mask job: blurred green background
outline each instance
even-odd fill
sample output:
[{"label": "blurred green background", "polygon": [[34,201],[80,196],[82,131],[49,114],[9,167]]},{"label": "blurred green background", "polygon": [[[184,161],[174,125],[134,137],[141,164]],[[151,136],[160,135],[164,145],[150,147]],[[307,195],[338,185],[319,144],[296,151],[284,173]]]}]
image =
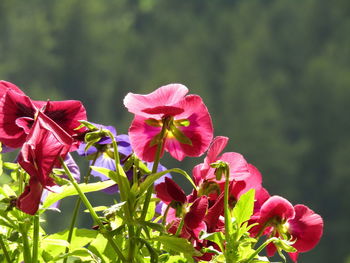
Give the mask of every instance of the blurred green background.
[{"label": "blurred green background", "polygon": [[[300,255],[300,262],[314,263],[345,262],[349,255],[350,179],[350,123],[348,118],[350,101],[350,1],[346,0],[259,0],[233,1],[215,0],[175,0],[171,1],[151,0],[51,0],[0,0],[0,78],[15,83],[34,99],[47,100],[78,99],[84,103],[90,121],[117,126],[118,133],[125,133],[132,118],[123,105],[122,101],[127,92],[148,93],[162,85],[174,82],[184,83],[194,93],[202,96],[212,115],[216,135],[230,136],[230,143],[226,150],[240,152],[263,173],[264,186],[272,193],[284,196],[294,204],[304,203],[322,215],[325,221],[324,236],[314,251]],[[53,232],[68,226],[73,198],[65,200],[67,212],[48,216],[48,226]],[[189,172],[202,158],[185,160],[183,167]],[[164,165],[171,167],[179,163],[163,161]],[[102,200],[101,195],[91,199]],[[90,220],[87,214],[82,220]]]}]

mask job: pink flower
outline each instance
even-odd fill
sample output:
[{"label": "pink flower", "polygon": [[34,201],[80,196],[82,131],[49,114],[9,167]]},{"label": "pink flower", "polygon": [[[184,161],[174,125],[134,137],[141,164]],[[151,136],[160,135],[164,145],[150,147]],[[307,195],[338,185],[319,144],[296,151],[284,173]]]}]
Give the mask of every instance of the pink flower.
[{"label": "pink flower", "polygon": [[29,132],[34,123],[35,115],[40,111],[49,117],[59,125],[69,134],[73,136],[82,131],[74,130],[80,125],[79,120],[87,120],[86,112],[81,102],[77,101],[33,101],[21,91],[18,87],[11,83],[3,81],[0,82],[0,141],[4,143],[7,147],[16,148],[21,147],[24,143]]},{"label": "pink flower", "polygon": [[[161,156],[165,150],[178,160],[182,160],[186,156],[196,157],[201,155],[208,147],[213,137],[213,128],[211,118],[205,105],[200,97],[196,95],[187,95],[188,89],[184,86],[180,84],[171,84],[161,87],[149,94],[144,95],[128,93],[124,100],[124,104],[130,112],[135,114],[134,119],[129,129],[129,134],[132,147],[137,155],[144,161],[154,161],[157,146],[161,140],[164,140]],[[161,131],[163,126],[165,126],[165,133],[163,138],[161,138]]]},{"label": "pink flower", "polygon": [[[252,232],[254,236],[262,234],[271,236],[275,236],[283,239],[296,241],[292,246],[297,249],[297,252],[289,254],[293,261],[297,261],[298,253],[308,251],[314,248],[321,238],[323,231],[323,221],[321,216],[315,213],[310,209],[303,205],[297,205],[293,207],[291,203],[283,197],[277,196],[272,196],[262,205],[257,219],[258,227],[253,227]],[[267,246],[267,252],[268,256],[272,256],[276,253],[276,248],[272,243]]]},{"label": "pink flower", "polygon": [[55,185],[54,180],[49,176],[54,166],[56,167],[60,166],[59,157],[65,158],[71,147],[73,140],[69,134],[68,134],[53,121],[44,114],[39,111],[29,135],[21,150],[18,158],[18,162],[21,166],[30,176],[29,184],[19,198],[17,202],[17,207],[23,211],[31,215],[35,214],[39,206],[41,194],[44,188],[49,189]]},{"label": "pink flower", "polygon": [[232,196],[237,199],[244,193],[250,189],[261,189],[262,177],[258,169],[251,164],[249,164],[241,154],[234,152],[228,152],[221,154],[228,141],[228,137],[219,136],[214,138],[214,139],[208,150],[208,152],[204,162],[194,167],[192,172],[194,181],[200,188],[199,192],[209,195],[215,193],[210,199],[216,199],[218,194],[224,189],[225,179],[224,175],[220,180],[216,180],[215,169],[209,165],[218,161],[226,162],[228,164],[230,171],[229,179],[231,184],[230,187]]}]

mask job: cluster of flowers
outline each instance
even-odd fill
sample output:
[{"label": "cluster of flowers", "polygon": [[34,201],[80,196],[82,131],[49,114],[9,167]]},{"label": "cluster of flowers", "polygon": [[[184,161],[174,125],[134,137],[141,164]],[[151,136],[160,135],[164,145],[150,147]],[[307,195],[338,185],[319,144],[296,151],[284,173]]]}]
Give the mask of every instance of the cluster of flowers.
[{"label": "cluster of flowers", "polygon": [[[188,196],[169,176],[156,183],[154,191],[162,207],[159,211],[165,220],[168,233],[176,234],[190,241],[197,250],[208,247],[220,248],[214,243],[201,237],[201,233],[225,232],[224,209],[224,198],[225,176],[218,176],[221,166],[216,164],[225,163],[229,169],[229,207],[233,207],[242,195],[251,189],[255,190],[254,212],[248,224],[255,224],[249,231],[251,236],[257,238],[261,236],[274,237],[293,241],[292,246],[298,251],[289,253],[293,261],[297,261],[298,253],[308,251],[315,247],[322,235],[323,223],[322,217],[304,205],[293,205],[281,196],[271,196],[262,185],[262,177],[257,168],[247,162],[241,154],[233,152],[222,152],[227,144],[228,138],[220,136],[213,139],[213,128],[210,114],[199,95],[187,95],[188,89],[180,84],[171,84],[162,87],[147,95],[128,93],[124,100],[124,104],[129,111],[135,115],[130,127],[128,135],[117,135],[114,127],[98,126],[109,130],[118,143],[118,151],[123,157],[122,164],[133,154],[151,166],[156,162],[155,172],[165,170],[158,164],[165,151],[181,162],[186,156],[197,157],[208,151],[204,162],[194,167],[192,173],[196,187]],[[56,183],[51,175],[53,167],[59,167],[61,162],[73,151],[77,150],[80,155],[90,155],[99,152],[94,161],[95,166],[105,167],[111,170],[116,170],[110,136],[100,139],[89,149],[84,142],[84,137],[90,130],[80,125],[80,121],[87,121],[85,109],[79,101],[33,101],[15,85],[5,81],[0,81],[0,140],[6,150],[22,147],[16,161],[28,173],[30,178],[23,192],[16,201],[17,208],[33,216],[38,210],[44,189],[55,192]],[[271,242],[267,247],[267,256],[273,256],[276,251],[275,245]],[[213,253],[207,252],[195,258],[206,261],[211,260]],[[92,174],[106,180],[106,176],[94,170]],[[115,192],[115,187],[107,191]]]}]

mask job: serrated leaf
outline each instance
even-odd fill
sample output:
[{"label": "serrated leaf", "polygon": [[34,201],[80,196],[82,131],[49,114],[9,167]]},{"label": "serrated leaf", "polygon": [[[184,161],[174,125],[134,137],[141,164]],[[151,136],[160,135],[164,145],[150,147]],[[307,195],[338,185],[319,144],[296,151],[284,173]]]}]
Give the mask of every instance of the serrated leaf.
[{"label": "serrated leaf", "polygon": [[[70,196],[77,195],[76,189],[75,189],[73,185],[65,185],[61,187],[61,192],[59,193],[50,192],[45,200],[43,204],[43,209],[39,209],[41,214],[45,209],[49,207],[56,202],[66,197]],[[107,181],[85,184],[86,183],[79,184],[80,189],[84,192],[84,193],[97,191],[102,190],[115,184],[115,182],[111,180],[107,180]]]},{"label": "serrated leaf", "polygon": [[249,220],[253,213],[254,205],[255,189],[251,189],[245,193],[240,197],[233,210],[233,215],[236,220],[238,226],[240,227],[242,223],[243,223]]}]

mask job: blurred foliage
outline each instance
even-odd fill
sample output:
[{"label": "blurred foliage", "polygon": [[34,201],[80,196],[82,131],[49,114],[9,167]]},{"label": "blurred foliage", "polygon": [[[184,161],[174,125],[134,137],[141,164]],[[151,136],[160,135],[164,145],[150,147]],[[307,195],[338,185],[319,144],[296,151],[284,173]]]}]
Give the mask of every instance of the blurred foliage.
[{"label": "blurred foliage", "polygon": [[[347,114],[350,103],[350,2],[346,0],[307,0],[303,1],[281,0],[215,1],[106,0],[102,1],[86,0],[32,0],[28,1],[12,0],[0,0],[0,78],[15,83],[34,99],[79,99],[85,104],[90,121],[116,125],[118,132],[125,132],[132,117],[125,109],[122,101],[127,92],[147,93],[164,84],[179,82],[189,87],[191,92],[202,96],[212,114],[216,135],[230,136],[230,145],[227,149],[240,152],[263,173],[265,186],[274,194],[284,195],[294,203],[306,203],[325,218],[325,234],[319,246],[311,252],[301,256],[301,262],[345,262],[348,250],[350,195],[348,190],[350,183],[350,123]],[[188,172],[197,160],[187,160]]]}]

